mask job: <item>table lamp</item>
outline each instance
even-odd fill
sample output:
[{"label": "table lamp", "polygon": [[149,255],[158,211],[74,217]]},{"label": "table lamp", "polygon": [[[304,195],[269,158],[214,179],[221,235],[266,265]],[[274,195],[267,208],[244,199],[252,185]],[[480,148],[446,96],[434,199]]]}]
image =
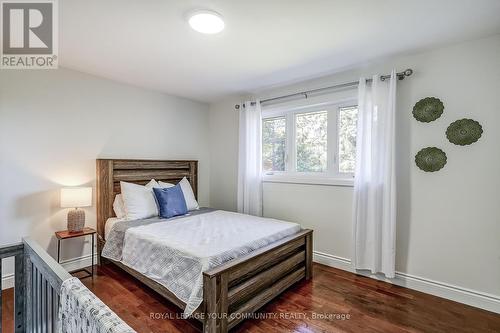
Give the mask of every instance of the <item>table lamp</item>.
[{"label": "table lamp", "polygon": [[84,210],[78,208],[92,206],[92,187],[73,187],[69,188],[61,188],[61,208],[75,208],[68,212],[67,219],[67,229],[71,232],[78,232],[82,231],[85,224],[85,214]]}]

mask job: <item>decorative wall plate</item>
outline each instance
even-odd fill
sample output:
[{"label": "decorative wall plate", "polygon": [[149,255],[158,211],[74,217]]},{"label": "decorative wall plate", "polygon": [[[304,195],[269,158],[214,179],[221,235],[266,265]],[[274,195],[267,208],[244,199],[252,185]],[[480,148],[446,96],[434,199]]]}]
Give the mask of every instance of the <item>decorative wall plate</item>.
[{"label": "decorative wall plate", "polygon": [[462,146],[469,145],[479,140],[482,135],[483,131],[482,127],[479,122],[471,119],[460,119],[450,124],[446,131],[446,136],[451,143]]},{"label": "decorative wall plate", "polygon": [[427,123],[435,120],[439,118],[442,114],[444,110],[444,106],[440,99],[433,97],[428,97],[422,99],[417,102],[413,108],[413,115],[415,119],[421,122],[425,122]]},{"label": "decorative wall plate", "polygon": [[426,172],[434,172],[439,170],[443,168],[447,162],[447,157],[444,151],[436,147],[428,147],[422,149],[416,154],[415,159],[416,165],[422,170]]}]

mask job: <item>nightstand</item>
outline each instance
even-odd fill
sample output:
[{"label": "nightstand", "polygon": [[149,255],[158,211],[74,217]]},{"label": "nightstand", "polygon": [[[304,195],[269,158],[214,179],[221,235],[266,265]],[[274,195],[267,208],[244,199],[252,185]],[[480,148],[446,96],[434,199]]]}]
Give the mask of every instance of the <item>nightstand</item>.
[{"label": "nightstand", "polygon": [[89,227],[85,227],[82,231],[76,232],[71,232],[67,230],[60,231],[54,232],[58,242],[57,262],[60,263],[61,241],[65,239],[80,237],[85,237],[90,235],[92,240],[92,247],[91,245],[92,252],[91,261],[92,265],[91,267],[91,271],[85,268],[76,270],[70,273],[85,272],[89,274],[80,278],[93,277],[94,273],[94,254],[95,256],[94,249],[94,236],[96,233],[95,229]]}]

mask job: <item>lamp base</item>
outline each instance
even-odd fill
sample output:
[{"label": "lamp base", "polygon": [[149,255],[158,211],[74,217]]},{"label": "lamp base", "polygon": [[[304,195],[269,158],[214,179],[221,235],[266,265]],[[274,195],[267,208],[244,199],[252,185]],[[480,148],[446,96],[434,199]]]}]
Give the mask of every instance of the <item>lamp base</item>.
[{"label": "lamp base", "polygon": [[67,228],[69,232],[79,232],[83,230],[85,223],[85,214],[84,210],[80,209],[81,210],[75,209],[69,211],[67,217]]}]

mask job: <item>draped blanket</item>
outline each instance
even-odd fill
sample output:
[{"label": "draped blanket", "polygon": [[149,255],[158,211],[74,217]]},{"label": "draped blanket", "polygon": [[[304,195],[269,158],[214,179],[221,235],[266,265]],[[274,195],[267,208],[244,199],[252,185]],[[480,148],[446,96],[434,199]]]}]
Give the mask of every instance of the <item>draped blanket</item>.
[{"label": "draped blanket", "polygon": [[63,282],[61,288],[61,294],[59,310],[58,327],[58,333],[64,333],[132,333],[136,331],[131,328],[119,317],[76,278],[74,277]]}]

